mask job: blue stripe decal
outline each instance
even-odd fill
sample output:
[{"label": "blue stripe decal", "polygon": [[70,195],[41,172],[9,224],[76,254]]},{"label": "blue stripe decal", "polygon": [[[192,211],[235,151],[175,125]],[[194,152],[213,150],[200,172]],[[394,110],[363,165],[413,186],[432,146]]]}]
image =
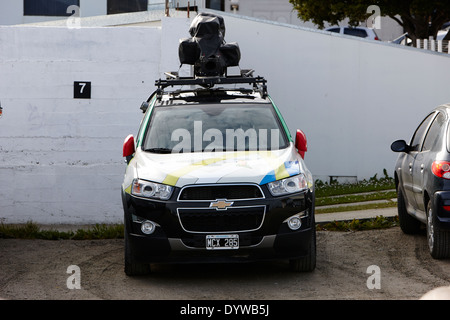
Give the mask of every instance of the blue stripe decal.
[{"label": "blue stripe decal", "polygon": [[275,171],[273,170],[271,171],[261,180],[260,185],[262,185],[276,180]]},{"label": "blue stripe decal", "polygon": [[[300,173],[299,161],[286,161],[284,164],[286,170],[290,177],[298,174]],[[276,175],[274,170],[272,170],[261,180],[260,185],[263,185],[270,182],[276,181]]]}]

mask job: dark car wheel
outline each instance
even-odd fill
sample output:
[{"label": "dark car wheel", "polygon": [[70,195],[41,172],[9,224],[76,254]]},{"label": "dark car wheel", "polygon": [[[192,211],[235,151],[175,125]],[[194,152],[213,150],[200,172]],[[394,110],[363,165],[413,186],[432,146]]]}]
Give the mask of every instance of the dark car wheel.
[{"label": "dark car wheel", "polygon": [[129,241],[127,232],[125,229],[124,235],[125,241],[124,264],[125,262],[124,270],[126,275],[131,276],[136,276],[149,274],[151,272],[150,265],[150,264],[139,263],[135,261],[135,260],[132,253],[133,249]]},{"label": "dark car wheel", "polygon": [[399,219],[399,223],[402,231],[406,234],[416,234],[420,231],[421,227],[421,222],[410,215],[407,211],[404,197],[403,192],[399,185],[397,195],[398,193],[397,206]]},{"label": "dark car wheel", "polygon": [[299,259],[294,259],[290,260],[290,269],[295,272],[310,272],[314,270],[316,266],[316,234],[315,225],[313,224],[312,236],[310,244],[310,248],[307,256],[303,258]]},{"label": "dark car wheel", "polygon": [[427,207],[427,235],[428,245],[430,253],[433,258],[438,259],[446,258],[450,257],[450,233],[446,231],[442,230],[437,222],[437,218],[432,206],[432,202],[429,200]]}]

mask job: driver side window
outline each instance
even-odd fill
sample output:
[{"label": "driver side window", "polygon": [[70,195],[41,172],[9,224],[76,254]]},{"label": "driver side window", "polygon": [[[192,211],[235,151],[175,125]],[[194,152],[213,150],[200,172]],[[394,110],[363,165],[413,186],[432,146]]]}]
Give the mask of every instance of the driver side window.
[{"label": "driver side window", "polygon": [[416,130],[411,140],[410,146],[411,146],[412,151],[419,151],[425,134],[431,121],[434,117],[435,113],[432,113],[426,117],[419,126]]},{"label": "driver side window", "polygon": [[426,151],[431,150],[437,145],[440,143],[442,136],[441,131],[445,124],[445,116],[441,113],[439,113],[436,117],[431,126],[424,140],[422,148],[422,151]]}]

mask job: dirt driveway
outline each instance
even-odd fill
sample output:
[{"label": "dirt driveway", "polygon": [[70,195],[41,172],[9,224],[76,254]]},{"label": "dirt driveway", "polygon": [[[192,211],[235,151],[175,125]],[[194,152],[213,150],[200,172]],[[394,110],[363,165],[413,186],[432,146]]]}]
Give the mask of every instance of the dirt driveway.
[{"label": "dirt driveway", "polygon": [[[0,239],[0,299],[53,299],[57,300],[100,299],[124,299],[171,300],[190,299],[197,300],[236,299],[249,300],[348,299],[352,300],[367,299],[417,299],[431,289],[450,284],[450,260],[433,260],[427,252],[425,235],[407,236],[397,227],[389,229],[353,232],[318,231],[317,269],[311,273],[293,273],[288,270],[288,264],[284,262],[214,265],[154,265],[154,273],[148,276],[132,278],[125,276],[123,269],[123,240],[72,241],[68,240],[55,241]],[[67,273],[69,266],[78,266],[78,271]]]}]

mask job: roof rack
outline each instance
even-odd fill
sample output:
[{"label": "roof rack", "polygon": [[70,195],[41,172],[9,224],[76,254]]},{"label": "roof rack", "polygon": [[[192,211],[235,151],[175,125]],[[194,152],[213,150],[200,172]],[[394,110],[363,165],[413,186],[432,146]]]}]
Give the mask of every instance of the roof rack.
[{"label": "roof rack", "polygon": [[155,81],[157,98],[161,99],[165,88],[174,86],[195,85],[201,86],[205,88],[212,88],[216,85],[227,84],[248,84],[253,85],[253,89],[260,92],[261,96],[266,99],[267,95],[267,88],[266,81],[262,76],[253,77],[254,70],[241,70],[241,74],[237,75],[214,77],[179,77],[177,72],[166,72],[167,80],[160,79]]}]

